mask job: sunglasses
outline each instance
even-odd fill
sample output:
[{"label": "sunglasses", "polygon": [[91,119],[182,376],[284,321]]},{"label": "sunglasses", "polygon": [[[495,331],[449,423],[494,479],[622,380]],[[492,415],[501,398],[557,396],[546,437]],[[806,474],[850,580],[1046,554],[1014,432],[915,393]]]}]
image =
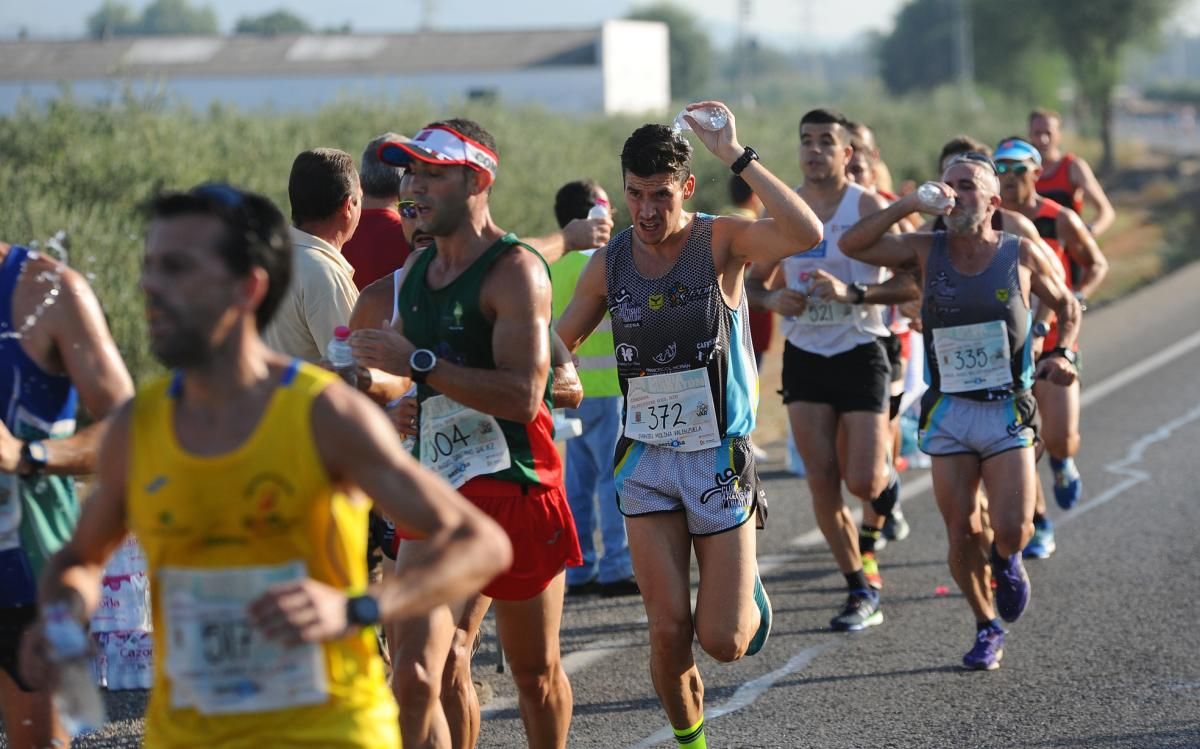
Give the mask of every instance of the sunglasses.
[{"label": "sunglasses", "polygon": [[977,151],[969,151],[954,155],[946,165],[947,169],[956,164],[965,163],[969,163],[985,165],[995,174],[999,174],[998,167],[987,154]]},{"label": "sunglasses", "polygon": [[398,207],[401,217],[408,219],[416,219],[418,214],[415,201],[409,200],[404,200],[399,202]]},{"label": "sunglasses", "polygon": [[1017,176],[1021,176],[1033,169],[1029,165],[1022,163],[1008,163],[1002,162],[996,164],[996,170],[998,175],[1003,175],[1011,172]]}]

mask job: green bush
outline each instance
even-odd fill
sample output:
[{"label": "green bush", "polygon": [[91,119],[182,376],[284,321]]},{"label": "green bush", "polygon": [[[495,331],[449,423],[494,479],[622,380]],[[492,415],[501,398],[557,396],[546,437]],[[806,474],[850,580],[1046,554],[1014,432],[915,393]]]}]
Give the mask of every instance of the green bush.
[{"label": "green bush", "polygon": [[[138,280],[144,222],[138,207],[158,190],[186,188],[203,181],[224,180],[271,197],[287,212],[286,182],[292,160],[302,150],[325,145],[345,149],[357,160],[365,143],[383,131],[411,134],[421,125],[439,117],[461,115],[481,121],[498,138],[502,164],[493,200],[493,215],[501,226],[527,236],[553,231],[552,195],[563,182],[586,176],[599,180],[616,199],[620,191],[619,153],[624,139],[644,118],[561,115],[539,108],[467,103],[438,110],[423,101],[383,102],[346,99],[312,113],[246,112],[218,105],[200,112],[158,96],[121,98],[102,105],[82,104],[66,92],[45,107],[25,106],[0,121],[0,237],[9,242],[41,241],[64,229],[70,235],[72,264],[92,279],[128,366],[138,380],[158,369],[147,350]],[[990,142],[1022,128],[1026,108],[995,99],[974,106],[951,89],[897,101],[866,89],[841,95],[833,105],[876,128],[883,152],[897,180],[929,178],[942,141],[964,131]],[[790,185],[800,179],[796,156],[798,118],[809,108],[831,102],[809,101],[737,111],[740,141],[756,146],[766,164]],[[717,213],[726,205],[727,170],[714,158],[703,152],[694,161],[699,186],[691,208]],[[628,224],[620,200],[616,203],[618,229]]]}]

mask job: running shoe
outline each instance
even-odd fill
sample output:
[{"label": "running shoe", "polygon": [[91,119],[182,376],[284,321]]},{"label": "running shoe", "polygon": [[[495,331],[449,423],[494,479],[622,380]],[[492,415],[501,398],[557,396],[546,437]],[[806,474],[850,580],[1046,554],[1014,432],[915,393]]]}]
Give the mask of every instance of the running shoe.
[{"label": "running shoe", "polygon": [[836,631],[860,631],[868,627],[883,623],[883,615],[881,610],[879,593],[872,589],[850,591],[846,603],[840,614],[831,620],[831,628]]},{"label": "running shoe", "polygon": [[745,655],[755,655],[762,649],[769,636],[772,624],[773,614],[771,603],[759,576],[756,571],[755,584],[753,595],[760,612],[760,624],[758,629],[747,647]]},{"label": "running shoe", "polygon": [[1080,475],[1073,459],[1069,457],[1061,462],[1051,457],[1050,464],[1054,478],[1054,484],[1053,489],[1057,504],[1063,509],[1070,509],[1078,503],[1082,493],[1082,488]]},{"label": "running shoe", "polygon": [[883,586],[883,581],[879,569],[879,565],[875,553],[871,552],[866,552],[862,554],[862,566],[865,577],[870,587],[875,590],[881,590]]},{"label": "running shoe", "polygon": [[992,563],[993,578],[996,584],[995,597],[997,612],[1004,621],[1013,622],[1020,618],[1029,603],[1031,588],[1029,577],[1022,563],[1020,554],[1014,554],[1006,560],[1006,564]]},{"label": "running shoe", "polygon": [[886,519],[882,530],[884,539],[897,541],[904,540],[910,534],[911,528],[904,515],[898,501],[892,512]]},{"label": "running shoe", "polygon": [[964,655],[962,663],[964,668],[972,670],[994,670],[998,668],[1002,659],[1006,632],[1003,628],[989,626],[978,630],[974,645],[968,653]]},{"label": "running shoe", "polygon": [[1053,527],[1049,526],[1039,528],[1035,524],[1034,533],[1022,553],[1024,558],[1033,559],[1045,559],[1050,557],[1056,549]]}]

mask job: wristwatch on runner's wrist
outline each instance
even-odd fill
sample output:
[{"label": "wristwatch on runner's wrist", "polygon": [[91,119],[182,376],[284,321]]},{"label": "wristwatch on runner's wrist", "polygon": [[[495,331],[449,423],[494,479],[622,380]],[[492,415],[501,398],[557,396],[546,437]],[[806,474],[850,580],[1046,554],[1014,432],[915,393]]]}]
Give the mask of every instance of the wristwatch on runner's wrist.
[{"label": "wristwatch on runner's wrist", "polygon": [[867,288],[864,284],[855,282],[848,285],[848,289],[852,295],[851,303],[857,305],[864,304]]},{"label": "wristwatch on runner's wrist", "polygon": [[740,157],[729,167],[734,175],[740,175],[743,170],[748,166],[751,161],[760,160],[759,154],[752,148],[747,146]]},{"label": "wristwatch on runner's wrist", "polygon": [[1053,356],[1060,356],[1065,359],[1074,366],[1077,362],[1078,357],[1076,352],[1061,346],[1053,349],[1049,352]]},{"label": "wristwatch on runner's wrist", "polygon": [[380,621],[379,605],[377,599],[370,594],[348,598],[346,606],[347,622],[352,625],[362,627],[373,626]]},{"label": "wristwatch on runner's wrist", "polygon": [[18,467],[18,473],[22,476],[32,476],[40,474],[48,463],[48,456],[45,444],[39,440],[33,440],[22,443]]},{"label": "wristwatch on runner's wrist", "polygon": [[1033,325],[1031,333],[1035,337],[1045,337],[1049,332],[1049,327],[1045,321],[1038,321]]},{"label": "wristwatch on runner's wrist", "polygon": [[437,361],[436,355],[431,351],[427,349],[417,349],[411,354],[409,363],[411,372],[411,378],[413,382],[420,384],[424,383],[429,373],[436,367]]}]

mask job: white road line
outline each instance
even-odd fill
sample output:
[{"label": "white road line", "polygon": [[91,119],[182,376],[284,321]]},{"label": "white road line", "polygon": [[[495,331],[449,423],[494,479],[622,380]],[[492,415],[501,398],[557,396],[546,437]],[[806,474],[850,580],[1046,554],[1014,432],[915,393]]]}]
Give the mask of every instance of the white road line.
[{"label": "white road line", "polygon": [[1177,430],[1195,421],[1200,421],[1200,406],[1196,406],[1188,413],[1165,424],[1158,429],[1141,437],[1130,445],[1124,458],[1106,465],[1105,470],[1123,477],[1123,480],[1110,487],[1099,495],[1067,512],[1064,516],[1055,521],[1058,526],[1077,519],[1086,513],[1103,505],[1120,496],[1133,486],[1152,479],[1151,473],[1132,467],[1142,462],[1147,451],[1152,445],[1166,440]]},{"label": "white road line", "polygon": [[[747,707],[755,702],[759,697],[783,678],[806,667],[820,655],[843,646],[846,640],[829,640],[800,651],[791,657],[782,667],[741,685],[729,700],[716,706],[705,708],[705,718],[706,722]],[[630,749],[650,749],[659,744],[673,739],[672,727],[668,726],[630,746]]]},{"label": "white road line", "polygon": [[1094,385],[1089,386],[1083,390],[1080,399],[1081,409],[1106,396],[1118,389],[1140,378],[1150,372],[1200,347],[1200,330],[1178,341],[1170,346],[1117,373]]}]

